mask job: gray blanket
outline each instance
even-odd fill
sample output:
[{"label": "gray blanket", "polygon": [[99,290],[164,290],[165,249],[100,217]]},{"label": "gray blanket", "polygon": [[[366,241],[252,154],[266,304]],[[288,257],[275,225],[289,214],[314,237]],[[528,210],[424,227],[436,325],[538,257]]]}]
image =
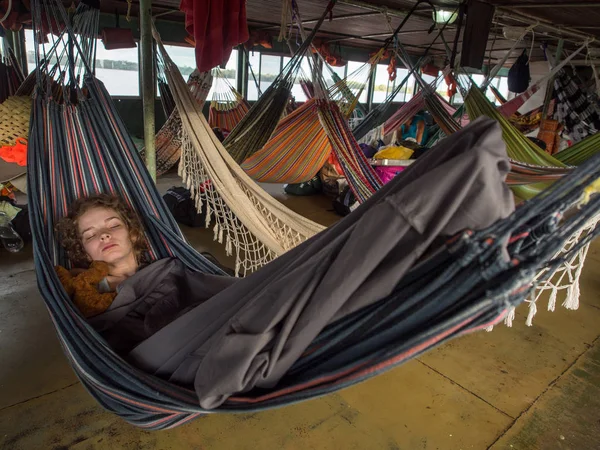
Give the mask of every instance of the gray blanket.
[{"label": "gray blanket", "polygon": [[335,225],[283,255],[248,277],[238,280],[192,273],[176,260],[164,260],[153,264],[127,281],[110,310],[94,319],[94,325],[107,335],[123,327],[123,321],[134,320],[151,334],[126,356],[139,368],[177,383],[194,386],[202,408],[215,408],[233,394],[257,387],[272,387],[299,357],[323,328],[337,319],[386,297],[407,271],[439,237],[452,235],[466,228],[483,228],[514,211],[513,196],[503,181],[510,168],[499,126],[489,119],[480,118],[427,153],[355,211]]}]

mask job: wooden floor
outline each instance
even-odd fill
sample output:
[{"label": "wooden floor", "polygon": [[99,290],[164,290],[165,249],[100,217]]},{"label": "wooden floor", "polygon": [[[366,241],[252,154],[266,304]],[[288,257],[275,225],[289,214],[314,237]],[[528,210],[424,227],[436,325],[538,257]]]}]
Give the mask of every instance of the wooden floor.
[{"label": "wooden floor", "polygon": [[[78,381],[62,353],[46,310],[37,290],[30,249],[16,255],[0,253],[0,448],[9,450],[92,449],[262,449],[409,449],[505,449],[592,450],[600,448],[600,240],[592,245],[582,277],[580,310],[570,312],[559,307],[553,314],[540,307],[532,328],[525,326],[526,307],[520,309],[513,327],[498,326],[491,332],[480,332],[455,340],[381,376],[333,395],[272,411],[257,414],[211,415],[173,430],[158,432],[143,431],[102,410]],[[326,225],[338,220],[324,197],[286,198],[280,186],[269,186],[270,192],[294,210]],[[221,248],[212,242],[212,231],[185,228],[186,237],[199,249],[210,251],[226,262]],[[174,177],[160,179],[160,190],[182,183]]]}]

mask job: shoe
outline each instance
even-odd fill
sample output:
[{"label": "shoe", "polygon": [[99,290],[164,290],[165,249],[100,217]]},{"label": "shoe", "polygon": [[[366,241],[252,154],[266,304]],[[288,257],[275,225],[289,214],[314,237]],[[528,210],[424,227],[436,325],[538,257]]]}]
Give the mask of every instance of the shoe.
[{"label": "shoe", "polygon": [[0,212],[0,239],[5,249],[12,253],[16,253],[23,249],[24,245],[24,241],[13,228],[9,216],[4,213],[5,212]]}]

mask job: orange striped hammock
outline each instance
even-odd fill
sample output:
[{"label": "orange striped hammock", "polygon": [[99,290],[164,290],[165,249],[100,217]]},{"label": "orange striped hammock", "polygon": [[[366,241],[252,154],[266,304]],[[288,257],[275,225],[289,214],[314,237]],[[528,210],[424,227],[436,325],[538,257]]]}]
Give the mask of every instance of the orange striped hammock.
[{"label": "orange striped hammock", "polygon": [[209,112],[209,125],[213,128],[220,128],[222,131],[229,132],[237,125],[250,109],[249,105],[242,95],[236,91],[233,87],[230,87],[231,91],[227,94],[223,95],[216,95],[211,102]]},{"label": "orange striped hammock", "polygon": [[331,145],[319,118],[319,107],[316,99],[309,99],[303,105],[281,120],[277,126],[272,136],[262,149],[255,153],[244,161],[241,166],[248,175],[259,182],[274,183],[299,183],[307,181],[314,177],[327,160],[332,150]]}]

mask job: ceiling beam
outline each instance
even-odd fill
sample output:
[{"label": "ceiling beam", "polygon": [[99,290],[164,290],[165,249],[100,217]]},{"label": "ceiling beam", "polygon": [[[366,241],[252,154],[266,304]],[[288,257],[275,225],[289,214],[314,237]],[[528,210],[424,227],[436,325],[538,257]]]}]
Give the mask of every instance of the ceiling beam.
[{"label": "ceiling beam", "polygon": [[[541,27],[553,31],[563,38],[570,37],[572,42],[574,38],[588,40],[592,40],[596,38],[588,33],[584,33],[576,30],[571,27],[561,27],[556,25],[549,20],[541,18],[532,14],[520,11],[515,11],[516,6],[508,7],[496,4],[491,0],[483,0],[496,7],[496,12],[495,19],[504,18],[514,20],[529,25],[537,23],[536,27]],[[520,2],[518,6],[522,5]]]},{"label": "ceiling beam", "polygon": [[[358,13],[347,14],[345,15],[333,16],[332,19],[326,22],[345,20],[365,17],[379,15],[379,12],[371,11],[372,12]],[[302,22],[302,26],[313,24],[319,22],[320,18],[304,20]],[[266,30],[278,28],[282,25],[274,25],[263,28],[260,30]]]}]

